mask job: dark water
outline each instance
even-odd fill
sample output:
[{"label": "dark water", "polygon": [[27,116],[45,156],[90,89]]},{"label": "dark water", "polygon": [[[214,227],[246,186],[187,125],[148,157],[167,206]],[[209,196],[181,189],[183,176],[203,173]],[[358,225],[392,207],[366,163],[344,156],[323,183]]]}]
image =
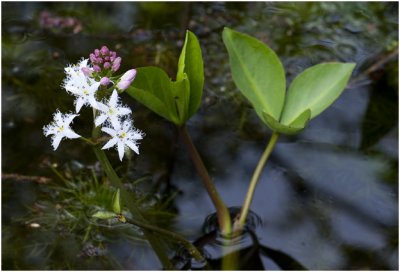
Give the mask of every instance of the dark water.
[{"label": "dark water", "polygon": [[[395,2],[322,3],[96,3],[2,3],[2,269],[161,269],[161,265],[138,229],[122,226],[94,225],[89,216],[95,207],[108,205],[112,193],[90,148],[75,141],[63,141],[56,152],[52,151],[49,140],[42,135],[42,126],[51,122],[51,115],[57,107],[62,111],[71,110],[72,99],[59,88],[63,78],[63,67],[87,56],[95,48],[106,45],[117,51],[123,59],[121,70],[150,65],[162,67],[173,77],[186,28],[191,29],[198,37],[202,47],[205,66],[205,86],[202,105],[199,111],[186,125],[212,176],[222,197],[229,207],[241,206],[251,176],[271,133],[260,121],[231,81],[227,54],[221,39],[222,27],[227,26],[257,37],[270,45],[282,59],[289,80],[310,65],[332,60],[358,63],[347,89],[334,105],[310,123],[308,128],[296,136],[281,137],[261,177],[252,205],[255,221],[262,221],[240,242],[244,250],[250,244],[250,263],[259,265],[255,269],[361,269],[398,270],[398,6]],[[107,153],[150,222],[177,232],[199,245],[203,243],[212,264],[218,267],[218,236],[210,234],[203,236],[202,227],[206,217],[215,212],[174,127],[125,95],[124,102],[133,107],[136,126],[147,134],[141,145],[141,155],[120,165],[115,150]],[[58,18],[74,18],[69,22],[51,26],[40,24],[40,17],[43,10]],[[73,126],[83,134],[90,131],[89,110]],[[182,250],[166,239],[164,248],[171,258]],[[51,170],[50,164],[67,180],[63,181]],[[180,266],[187,269],[187,260],[183,259]],[[212,229],[212,222],[206,222],[208,229]]]}]

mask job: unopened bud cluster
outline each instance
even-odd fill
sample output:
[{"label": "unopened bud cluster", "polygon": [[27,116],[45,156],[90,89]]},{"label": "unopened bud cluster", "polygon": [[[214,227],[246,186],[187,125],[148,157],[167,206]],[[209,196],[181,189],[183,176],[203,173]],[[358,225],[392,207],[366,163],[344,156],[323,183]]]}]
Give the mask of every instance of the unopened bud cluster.
[{"label": "unopened bud cluster", "polygon": [[101,49],[95,49],[93,53],[90,54],[90,60],[93,66],[93,70],[96,72],[102,72],[106,70],[107,71],[111,69],[112,72],[115,72],[119,70],[121,62],[121,57],[118,57],[116,52],[114,51],[109,50],[106,46],[102,46]]}]

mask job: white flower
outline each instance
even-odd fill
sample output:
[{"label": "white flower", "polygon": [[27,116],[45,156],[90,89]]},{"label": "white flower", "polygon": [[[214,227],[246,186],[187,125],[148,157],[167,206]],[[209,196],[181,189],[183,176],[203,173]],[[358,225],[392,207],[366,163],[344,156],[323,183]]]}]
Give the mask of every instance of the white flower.
[{"label": "white flower", "polygon": [[89,59],[83,59],[83,58],[75,65],[70,65],[64,69],[66,74],[67,74],[67,77],[75,75],[77,72],[81,72],[82,71],[87,76],[93,72],[93,68],[89,65],[88,64]]},{"label": "white flower", "polygon": [[44,134],[46,137],[50,135],[54,135],[52,137],[52,145],[55,151],[57,149],[59,145],[61,140],[65,137],[66,138],[72,139],[81,137],[81,136],[77,134],[69,127],[74,118],[79,115],[73,114],[61,114],[61,112],[57,110],[55,114],[54,115],[54,121],[48,125],[43,127]]},{"label": "white flower", "polygon": [[107,149],[116,145],[121,162],[124,155],[126,146],[133,150],[135,153],[139,154],[139,148],[138,150],[137,140],[143,139],[144,134],[139,130],[135,129],[131,127],[131,120],[125,120],[122,124],[118,122],[114,129],[108,127],[104,127],[101,129],[112,137],[101,149]]},{"label": "white flower", "polygon": [[109,119],[113,127],[115,127],[119,125],[120,121],[119,122],[119,117],[122,116],[127,115],[131,113],[130,109],[126,107],[122,107],[119,102],[119,98],[116,90],[114,90],[109,100],[106,105],[101,103],[99,108],[101,112],[101,113],[95,120],[95,125],[98,126],[102,124],[108,119]]},{"label": "white flower", "polygon": [[98,110],[100,106],[95,98],[95,94],[97,90],[100,85],[100,82],[97,82],[93,79],[89,77],[86,77],[83,71],[76,71],[72,69],[69,75],[65,81],[63,87],[69,92],[76,96],[75,104],[76,106],[76,112],[78,113],[83,105],[89,105]]}]

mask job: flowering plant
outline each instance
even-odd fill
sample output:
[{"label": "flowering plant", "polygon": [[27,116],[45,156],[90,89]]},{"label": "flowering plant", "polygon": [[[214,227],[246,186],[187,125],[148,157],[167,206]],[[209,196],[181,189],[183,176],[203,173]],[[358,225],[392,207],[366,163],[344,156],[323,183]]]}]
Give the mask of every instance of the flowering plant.
[{"label": "flowering plant", "polygon": [[[253,174],[242,208],[238,214],[231,214],[218,192],[202,160],[189,135],[185,124],[197,111],[201,103],[204,80],[204,69],[200,44],[194,34],[187,30],[185,41],[178,62],[176,80],[170,79],[165,71],[157,67],[139,67],[137,79],[135,69],[128,70],[121,76],[112,75],[120,69],[121,58],[104,46],[90,54],[89,59],[83,59],[78,64],[66,67],[65,71],[67,76],[62,85],[67,92],[75,97],[75,113],[63,114],[57,110],[52,123],[44,127],[45,136],[52,135],[52,145],[55,151],[63,138],[73,139],[78,138],[93,144],[95,153],[112,184],[117,190],[113,204],[113,211],[99,211],[91,216],[100,219],[117,219],[122,223],[132,224],[140,227],[166,269],[170,268],[171,264],[156,238],[151,234],[158,232],[185,246],[190,254],[198,261],[204,258],[193,245],[177,234],[148,224],[132,201],[119,178],[102,150],[116,147],[121,162],[127,151],[132,150],[139,155],[138,141],[143,139],[144,133],[134,127],[130,109],[120,102],[118,94],[125,91],[135,99],[153,111],[176,125],[198,173],[215,207],[220,232],[226,237],[232,238],[244,231],[250,206],[259,177],[277,141],[280,134],[295,134],[303,130],[309,121],[324,111],[338,98],[345,88],[355,66],[353,63],[327,63],[319,64],[305,70],[296,77],[286,92],[285,72],[282,64],[274,51],[260,41],[248,35],[226,28],[223,32],[223,40],[228,52],[233,80],[237,87],[249,101],[260,118],[274,132]],[[93,128],[92,139],[87,139],[74,132],[70,126],[84,105],[93,108]],[[223,270],[236,268],[236,253],[227,255],[222,260]],[[120,202],[120,193],[121,199],[131,212],[132,217],[125,217]],[[101,142],[99,137],[101,132],[107,133],[107,142],[100,149],[97,145]],[[223,245],[230,246],[230,241],[226,240]]]},{"label": "flowering plant", "polygon": [[111,137],[101,149],[107,149],[116,146],[121,162],[125,153],[130,149],[139,155],[138,141],[143,139],[144,133],[137,129],[133,125],[133,120],[130,116],[132,110],[121,103],[118,93],[123,91],[134,81],[136,74],[136,69],[129,70],[121,76],[114,76],[112,75],[120,69],[121,59],[114,51],[110,51],[105,45],[100,50],[96,49],[90,55],[90,59],[83,59],[75,65],[70,65],[65,68],[66,77],[62,85],[67,92],[75,97],[75,114],[70,113],[62,114],[58,109],[54,115],[54,121],[43,128],[45,136],[52,135],[52,146],[55,151],[63,138],[73,139],[78,138],[91,142],[91,141],[74,132],[70,127],[74,118],[78,116],[83,106],[90,106],[93,110],[95,128],[101,126],[100,130],[106,133]]},{"label": "flowering plant", "polygon": [[[124,92],[134,80],[136,76],[136,69],[130,69],[122,75],[117,76],[113,74],[119,70],[122,58],[104,46],[91,53],[89,59],[82,59],[75,65],[70,65],[65,68],[66,77],[62,84],[62,88],[75,97],[75,113],[62,113],[57,109],[52,122],[42,128],[46,137],[52,135],[52,142],[53,150],[57,149],[62,139],[74,139],[78,138],[92,145],[94,152],[110,182],[118,190],[118,197],[114,202],[119,204],[119,196],[121,192],[121,200],[135,219],[129,218],[131,223],[133,219],[135,224],[143,227],[143,233],[166,269],[172,267],[166,255],[162,250],[160,243],[147,228],[152,229],[170,236],[176,237],[185,242],[187,247],[192,246],[183,238],[164,230],[159,229],[147,223],[138,207],[136,207],[103,150],[116,146],[121,162],[126,153],[132,150],[139,155],[138,141],[144,138],[144,133],[134,127],[131,109],[120,102],[119,93]],[[73,131],[70,126],[74,118],[78,117],[80,111],[85,105],[93,109],[93,124],[92,137],[88,139]],[[126,223],[128,221],[122,221],[119,213],[122,208],[114,208],[114,213],[97,212],[91,217],[103,219],[106,214],[109,218],[114,217],[117,211],[120,222]],[[108,141],[100,148],[99,144],[103,142],[104,138]],[[101,137],[101,132],[105,132],[107,137]],[[197,252],[198,259],[202,256]]]}]

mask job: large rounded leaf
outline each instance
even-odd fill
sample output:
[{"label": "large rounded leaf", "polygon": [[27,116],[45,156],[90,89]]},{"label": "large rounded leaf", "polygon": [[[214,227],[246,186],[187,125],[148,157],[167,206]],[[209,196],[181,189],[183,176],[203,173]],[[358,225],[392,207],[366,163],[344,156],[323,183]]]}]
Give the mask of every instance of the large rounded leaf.
[{"label": "large rounded leaf", "polygon": [[232,30],[228,28],[224,28],[223,35],[223,40],[227,49],[229,54],[230,64],[233,79],[236,85],[243,94],[251,103],[255,109],[259,117],[265,122],[263,112],[265,112],[279,122],[280,116],[283,108],[285,96],[285,74],[282,64],[276,54],[270,48],[260,41],[250,36]]},{"label": "large rounded leaf", "polygon": [[355,63],[322,63],[309,68],[304,71],[295,78],[291,84],[287,93],[285,104],[280,123],[286,125],[290,124],[300,116],[305,110],[309,109],[311,112],[311,119],[314,118],[328,107],[338,98],[345,88],[355,66]]}]

